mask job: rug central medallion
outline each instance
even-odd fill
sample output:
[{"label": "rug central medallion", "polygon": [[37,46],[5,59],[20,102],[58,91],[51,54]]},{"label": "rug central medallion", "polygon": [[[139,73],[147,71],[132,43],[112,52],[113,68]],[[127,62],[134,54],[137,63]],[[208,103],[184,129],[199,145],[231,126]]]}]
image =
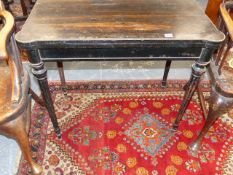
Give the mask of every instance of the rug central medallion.
[{"label": "rug central medallion", "polygon": [[138,145],[149,155],[153,157],[159,153],[157,152],[160,152],[162,147],[168,142],[173,135],[174,137],[174,132],[165,124],[153,117],[153,116],[149,114],[145,114],[140,117],[138,121],[136,122],[123,133],[128,137],[128,138],[132,140]]}]

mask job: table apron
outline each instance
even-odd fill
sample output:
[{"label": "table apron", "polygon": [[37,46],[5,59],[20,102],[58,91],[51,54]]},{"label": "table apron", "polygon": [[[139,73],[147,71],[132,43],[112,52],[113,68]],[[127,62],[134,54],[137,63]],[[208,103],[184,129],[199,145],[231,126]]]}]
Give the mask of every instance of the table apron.
[{"label": "table apron", "polygon": [[57,48],[39,49],[39,53],[41,60],[46,61],[54,61],[59,60],[59,61],[82,60],[97,60],[95,61],[102,60],[170,60],[197,60],[200,56],[202,48],[180,48],[175,48],[94,48],[96,49],[90,48],[77,48],[79,49],[73,48]]}]

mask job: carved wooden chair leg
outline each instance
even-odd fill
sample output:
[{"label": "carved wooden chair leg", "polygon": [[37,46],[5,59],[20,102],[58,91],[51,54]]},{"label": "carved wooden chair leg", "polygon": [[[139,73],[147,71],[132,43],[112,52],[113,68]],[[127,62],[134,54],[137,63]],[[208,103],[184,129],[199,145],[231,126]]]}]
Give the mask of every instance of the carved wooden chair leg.
[{"label": "carved wooden chair leg", "polygon": [[[0,18],[5,21],[0,31],[0,51],[2,55],[4,55],[1,59],[0,70],[4,69],[0,73],[0,86],[1,92],[0,105],[0,134],[1,134],[16,140],[19,145],[24,156],[30,165],[33,173],[37,175],[42,173],[42,167],[34,162],[30,149],[27,131],[29,130],[30,112],[30,96],[28,95],[30,83],[29,78],[27,71],[23,71],[16,48],[13,41],[13,36],[12,32],[14,27],[14,18],[9,12],[5,11],[0,1]],[[8,46],[13,50],[7,50]],[[7,92],[6,89],[10,89]],[[15,53],[11,53],[11,51]]]},{"label": "carved wooden chair leg", "polygon": [[190,148],[189,153],[194,156],[197,156],[199,150],[201,146],[202,141],[209,129],[214,123],[217,119],[219,117],[227,112],[233,104],[233,98],[222,96],[214,87],[212,90],[212,95],[211,95],[209,112],[204,126],[197,138],[190,146]]},{"label": "carved wooden chair leg", "polygon": [[167,85],[167,79],[171,64],[172,61],[171,60],[167,60],[165,66],[164,73],[161,86],[164,87],[168,86]]},{"label": "carved wooden chair leg", "polygon": [[[42,173],[42,167],[33,161],[35,160],[32,159],[32,155],[31,153],[28,139],[28,135],[26,131],[27,128],[26,128],[25,124],[28,117],[28,110],[26,110],[17,118],[16,119],[2,125],[0,131],[2,134],[12,138],[16,140],[20,147],[22,151],[24,157],[28,162],[32,168],[32,171],[34,175],[38,175]],[[28,107],[29,109],[29,106]]]}]

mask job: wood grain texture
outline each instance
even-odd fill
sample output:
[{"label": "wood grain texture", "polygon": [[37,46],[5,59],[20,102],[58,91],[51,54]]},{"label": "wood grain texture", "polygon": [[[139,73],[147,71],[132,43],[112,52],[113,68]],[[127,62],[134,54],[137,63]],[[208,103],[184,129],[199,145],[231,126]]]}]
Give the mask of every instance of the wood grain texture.
[{"label": "wood grain texture", "polygon": [[[146,40],[164,42],[172,40],[176,42],[185,40],[195,42],[205,41],[219,43],[224,39],[224,35],[217,30],[210,21],[199,6],[198,2],[191,0],[38,0],[31,13],[22,30],[17,34],[16,38],[19,43],[24,46],[31,44],[38,46],[44,43],[48,44],[61,42],[68,45],[74,45],[83,42],[87,43],[89,41],[111,41],[118,42],[128,40],[138,41],[141,43]],[[172,37],[166,37],[165,34],[172,34]]]}]

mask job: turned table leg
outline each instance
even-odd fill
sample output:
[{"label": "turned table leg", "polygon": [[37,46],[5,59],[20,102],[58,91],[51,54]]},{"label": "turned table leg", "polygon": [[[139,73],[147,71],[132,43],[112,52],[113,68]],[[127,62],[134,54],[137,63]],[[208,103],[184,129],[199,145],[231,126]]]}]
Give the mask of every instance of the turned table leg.
[{"label": "turned table leg", "polygon": [[189,104],[196,89],[200,79],[201,75],[205,72],[205,68],[200,68],[198,67],[198,63],[195,63],[192,67],[192,72],[189,83],[188,84],[185,88],[185,93],[181,107],[177,116],[174,124],[173,125],[173,129],[177,129],[182,118]]},{"label": "turned table leg", "polygon": [[206,71],[206,67],[210,62],[210,61],[214,48],[212,48],[212,46],[205,47],[207,48],[203,48],[199,59],[192,65],[192,71],[191,76],[188,82],[185,86],[184,88],[185,92],[184,97],[182,102],[181,107],[179,111],[175,121],[173,125],[173,129],[176,130],[178,129],[180,121],[181,121],[184,114],[191,100],[194,93],[197,88],[199,81],[201,77],[205,72]]},{"label": "turned table leg", "polygon": [[41,91],[44,101],[54,128],[55,130],[55,132],[60,139],[61,137],[61,132],[58,124],[57,119],[54,108],[53,103],[49,89],[47,78],[47,71],[45,67],[43,62],[41,62],[38,52],[39,51],[33,50],[29,52],[30,57],[29,59],[31,63],[32,71],[33,75],[37,78]]}]

